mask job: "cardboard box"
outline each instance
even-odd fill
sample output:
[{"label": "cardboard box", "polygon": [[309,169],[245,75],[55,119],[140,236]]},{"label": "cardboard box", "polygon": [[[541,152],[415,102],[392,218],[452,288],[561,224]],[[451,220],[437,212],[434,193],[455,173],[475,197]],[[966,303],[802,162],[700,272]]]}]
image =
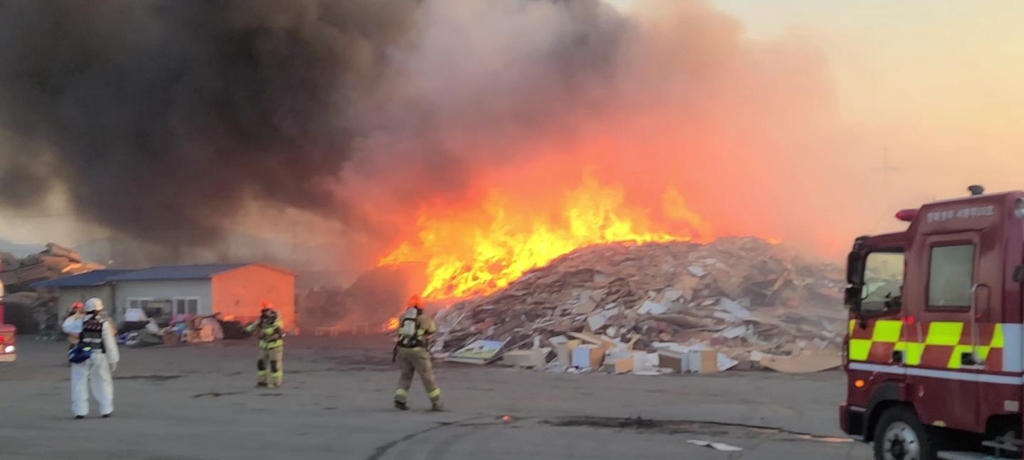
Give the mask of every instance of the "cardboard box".
[{"label": "cardboard box", "polygon": [[547,353],[547,349],[533,349],[529,350],[517,350],[506,352],[503,356],[500,364],[510,366],[533,368],[541,368],[547,365],[546,357]]},{"label": "cardboard box", "polygon": [[617,360],[612,363],[614,374],[620,374],[629,373],[633,371],[634,367],[634,361],[632,357],[626,358]]},{"label": "cardboard box", "polygon": [[717,350],[704,350],[700,351],[692,351],[687,354],[687,363],[685,372],[702,373],[713,373],[718,372],[717,354]]},{"label": "cardboard box", "polygon": [[689,361],[685,354],[668,351],[658,351],[658,367],[670,369],[677,373],[686,372]]},{"label": "cardboard box", "polygon": [[572,351],[581,344],[581,341],[573,339],[555,346],[556,358],[559,365],[563,365],[567,367],[572,367]]},{"label": "cardboard box", "polygon": [[572,351],[571,367],[597,369],[601,367],[605,356],[606,348],[593,345],[582,345],[575,347]]}]

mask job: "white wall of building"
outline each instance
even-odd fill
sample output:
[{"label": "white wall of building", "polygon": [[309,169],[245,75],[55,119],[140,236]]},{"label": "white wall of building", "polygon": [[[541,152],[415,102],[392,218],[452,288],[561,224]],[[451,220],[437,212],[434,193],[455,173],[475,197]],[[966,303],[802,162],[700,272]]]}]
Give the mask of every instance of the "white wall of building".
[{"label": "white wall of building", "polygon": [[148,299],[152,301],[171,301],[175,299],[192,298],[198,298],[198,315],[211,315],[212,296],[211,279],[203,280],[177,280],[155,281],[119,281],[114,286],[114,292],[117,308],[116,318],[119,322],[123,317],[124,312],[128,307],[130,299]]}]

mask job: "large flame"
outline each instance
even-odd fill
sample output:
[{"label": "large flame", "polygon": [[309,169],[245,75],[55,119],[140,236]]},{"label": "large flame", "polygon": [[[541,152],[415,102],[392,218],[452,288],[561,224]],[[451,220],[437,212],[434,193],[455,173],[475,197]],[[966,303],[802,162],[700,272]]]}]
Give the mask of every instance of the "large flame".
[{"label": "large flame", "polygon": [[503,288],[530,270],[581,247],[598,244],[618,242],[636,243],[678,241],[706,241],[712,238],[712,229],[700,216],[688,209],[681,194],[672,188],[664,191],[657,224],[647,209],[627,205],[622,188],[616,184],[600,184],[590,173],[585,173],[579,185],[563,193],[560,199],[526,203],[511,192],[493,189],[486,192],[481,206],[474,210],[442,210],[435,206],[422,209],[418,218],[416,235],[398,246],[379,261],[380,266],[415,262],[425,263],[428,282],[421,295],[428,300],[450,299],[485,294]]}]

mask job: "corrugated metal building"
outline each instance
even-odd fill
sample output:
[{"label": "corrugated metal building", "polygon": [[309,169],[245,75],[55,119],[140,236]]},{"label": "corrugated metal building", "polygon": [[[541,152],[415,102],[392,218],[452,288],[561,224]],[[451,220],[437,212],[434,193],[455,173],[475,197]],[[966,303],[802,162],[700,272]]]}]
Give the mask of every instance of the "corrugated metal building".
[{"label": "corrugated metal building", "polygon": [[67,314],[72,303],[78,301],[83,302],[88,299],[95,297],[99,298],[108,306],[114,306],[114,294],[113,285],[108,282],[109,278],[129,272],[129,270],[97,270],[92,272],[36,283],[31,287],[39,288],[54,289],[58,291],[58,318],[63,319]]},{"label": "corrugated metal building", "polygon": [[258,317],[262,302],[271,302],[287,328],[292,329],[295,324],[295,274],[281,269],[261,264],[208,264],[200,265],[164,266],[128,271],[102,270],[110,275],[95,272],[39,283],[35,286],[59,289],[62,312],[66,312],[71,302],[95,296],[101,298],[110,309],[109,315],[117,321],[121,320],[126,309],[136,307],[152,310],[157,309],[172,316],[221,314],[223,319],[251,320]]}]

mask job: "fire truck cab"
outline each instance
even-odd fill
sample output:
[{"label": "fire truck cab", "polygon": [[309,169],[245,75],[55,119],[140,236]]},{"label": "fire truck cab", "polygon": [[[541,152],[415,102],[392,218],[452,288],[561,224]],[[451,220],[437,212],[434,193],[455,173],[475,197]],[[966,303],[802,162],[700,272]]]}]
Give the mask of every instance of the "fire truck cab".
[{"label": "fire truck cab", "polygon": [[4,287],[2,282],[0,282],[0,363],[13,362],[16,360],[16,331],[13,325],[4,324],[4,307],[3,303],[4,291]]},{"label": "fire truck cab", "polygon": [[910,223],[905,232],[857,238],[848,257],[845,301],[850,311],[848,330],[844,343],[844,367],[848,378],[847,399],[840,407],[840,426],[847,434],[873,444],[876,460],[907,460],[1021,458],[1022,396],[1024,392],[1024,344],[1022,338],[1024,263],[1024,191],[986,195],[980,186],[971,186],[971,197],[927,204],[918,209],[898,211],[897,218]]}]

